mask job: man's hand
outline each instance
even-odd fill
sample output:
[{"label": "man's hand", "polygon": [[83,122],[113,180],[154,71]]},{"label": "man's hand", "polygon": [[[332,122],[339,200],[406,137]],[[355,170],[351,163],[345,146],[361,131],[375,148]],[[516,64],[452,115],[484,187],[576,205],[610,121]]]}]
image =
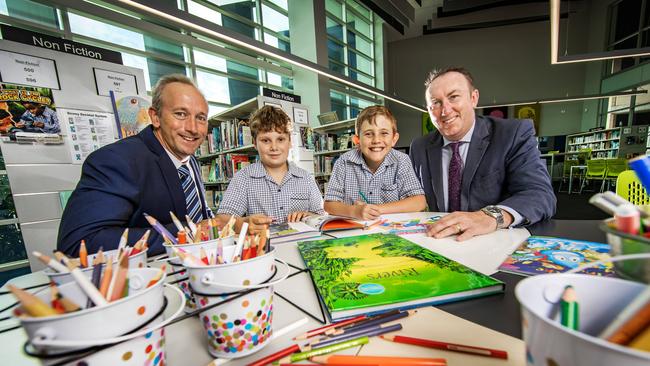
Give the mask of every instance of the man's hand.
[{"label": "man's hand", "polygon": [[[444,216],[436,222],[427,226],[427,235],[438,239],[454,235],[458,235],[456,241],[463,241],[471,238],[475,236],[490,233],[497,229],[496,219],[480,211],[473,212],[455,212]],[[505,227],[509,226],[513,219],[511,215],[504,210],[504,215]]]},{"label": "man's hand", "polygon": [[353,211],[353,217],[364,220],[374,220],[378,218],[382,213],[380,207],[376,205],[371,204],[367,204],[360,201],[357,201],[354,206]]},{"label": "man's hand", "polygon": [[249,224],[248,231],[250,235],[260,234],[266,231],[271,223],[272,222],[272,218],[262,214],[256,214],[249,216],[245,219]]},{"label": "man's hand", "polygon": [[297,212],[293,212],[288,215],[287,220],[289,222],[297,222],[302,220],[303,218],[314,215],[313,213],[304,211],[295,211]]}]

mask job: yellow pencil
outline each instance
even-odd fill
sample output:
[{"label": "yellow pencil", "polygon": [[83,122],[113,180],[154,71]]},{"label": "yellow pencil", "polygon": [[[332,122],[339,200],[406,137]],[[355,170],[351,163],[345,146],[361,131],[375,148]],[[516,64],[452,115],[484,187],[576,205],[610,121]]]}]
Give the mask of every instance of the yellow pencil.
[{"label": "yellow pencil", "polygon": [[25,291],[10,284],[6,286],[19,301],[22,307],[28,315],[35,317],[43,317],[57,315],[59,314],[56,311],[41,299]]}]

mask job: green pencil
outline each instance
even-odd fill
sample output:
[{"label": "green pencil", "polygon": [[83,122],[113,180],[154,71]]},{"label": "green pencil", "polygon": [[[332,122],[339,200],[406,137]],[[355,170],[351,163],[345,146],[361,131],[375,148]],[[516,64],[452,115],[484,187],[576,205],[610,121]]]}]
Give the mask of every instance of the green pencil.
[{"label": "green pencil", "polygon": [[[368,336],[361,337],[328,346],[321,348],[309,351],[292,354],[287,360],[290,358],[290,362],[292,363],[300,361],[305,360],[311,357],[330,353],[357,346],[366,344],[370,341]],[[285,361],[284,359],[279,362],[282,363]]]},{"label": "green pencil", "polygon": [[359,195],[361,196],[365,203],[370,204],[369,200],[368,199],[362,191],[359,191]]},{"label": "green pencil", "polygon": [[560,301],[561,315],[561,324],[566,327],[577,331],[579,328],[579,308],[574,288],[571,286],[566,286]]}]

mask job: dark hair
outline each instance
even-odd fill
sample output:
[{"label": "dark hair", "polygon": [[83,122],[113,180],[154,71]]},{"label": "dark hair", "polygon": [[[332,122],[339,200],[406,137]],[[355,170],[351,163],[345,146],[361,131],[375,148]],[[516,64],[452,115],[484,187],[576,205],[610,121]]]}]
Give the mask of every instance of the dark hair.
[{"label": "dark hair", "polygon": [[376,125],[376,117],[381,115],[389,119],[392,125],[394,134],[397,130],[397,123],[395,118],[388,108],[384,106],[378,105],[373,105],[375,106],[370,106],[361,111],[359,115],[357,116],[355,126],[355,131],[357,135],[359,135],[362,124],[367,121],[368,123]]},{"label": "dark hair", "polygon": [[425,80],[424,84],[426,90],[434,80],[443,75],[452,72],[456,72],[464,75],[470,86],[470,91],[476,89],[474,85],[473,78],[470,72],[466,69],[462,67],[450,67],[442,69],[435,69],[429,72]]},{"label": "dark hair", "polygon": [[255,140],[259,132],[268,132],[275,131],[279,133],[291,134],[291,121],[289,117],[282,109],[268,105],[259,109],[250,116],[250,129],[253,140]]}]

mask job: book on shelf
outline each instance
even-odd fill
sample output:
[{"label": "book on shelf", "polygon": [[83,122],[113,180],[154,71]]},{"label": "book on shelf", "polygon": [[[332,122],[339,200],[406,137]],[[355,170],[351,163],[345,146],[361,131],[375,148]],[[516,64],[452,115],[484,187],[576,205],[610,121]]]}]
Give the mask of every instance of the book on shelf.
[{"label": "book on shelf", "polygon": [[[565,272],[585,264],[610,258],[609,254],[610,246],[604,243],[577,240],[553,237],[537,236],[531,236],[526,240],[498,267],[501,271],[524,275],[532,275]],[[601,276],[615,276],[612,264],[608,262],[593,268],[585,269],[579,273]]]},{"label": "book on shelf", "polygon": [[332,321],[367,313],[378,313],[396,309],[405,309],[466,299],[503,292],[505,286],[502,282],[429,250],[399,236],[388,234],[371,234],[341,238],[298,242],[298,249],[307,267],[310,271],[320,297],[326,308]]}]

